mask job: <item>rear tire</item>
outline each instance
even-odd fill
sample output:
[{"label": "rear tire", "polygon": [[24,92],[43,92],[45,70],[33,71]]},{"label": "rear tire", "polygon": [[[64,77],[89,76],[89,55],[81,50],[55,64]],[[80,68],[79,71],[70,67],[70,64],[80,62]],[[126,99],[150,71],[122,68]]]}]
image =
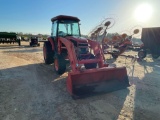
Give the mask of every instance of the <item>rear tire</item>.
[{"label": "rear tire", "polygon": [[45,41],[43,47],[43,53],[45,64],[50,64],[54,62],[54,51],[52,51],[52,47],[49,41]]},{"label": "rear tire", "polygon": [[146,57],[147,53],[145,50],[141,49],[138,53],[138,57],[141,59],[144,59]]},{"label": "rear tire", "polygon": [[64,73],[66,69],[66,63],[64,57],[61,55],[57,54],[54,59],[54,68],[56,72],[56,73],[60,75]]},{"label": "rear tire", "polygon": [[[89,64],[84,64],[85,68],[88,69],[92,69],[97,67],[97,63],[87,63]],[[95,59],[95,57],[92,53],[91,55],[90,53],[89,58],[86,59]]]}]

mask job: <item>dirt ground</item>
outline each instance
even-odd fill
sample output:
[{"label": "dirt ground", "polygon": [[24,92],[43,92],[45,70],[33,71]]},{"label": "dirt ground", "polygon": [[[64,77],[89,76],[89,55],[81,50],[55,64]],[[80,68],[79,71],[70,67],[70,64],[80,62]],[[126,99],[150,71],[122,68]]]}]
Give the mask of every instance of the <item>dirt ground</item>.
[{"label": "dirt ground", "polygon": [[[67,72],[61,76],[56,75],[53,69],[53,65],[45,65],[43,59],[42,47],[43,43],[42,42],[40,47],[29,47],[29,42],[23,42],[21,46],[8,44],[4,45],[0,44],[0,120],[160,120],[160,92],[159,88],[160,84],[160,59],[153,60],[149,54],[143,61],[139,62],[132,63],[130,58],[120,57],[115,61],[111,58],[110,60],[110,55],[106,55],[106,60],[110,63],[114,63],[118,66],[126,66],[127,68],[129,79],[131,85],[129,88],[121,90],[106,94],[90,97],[83,99],[73,100],[66,90],[66,82]],[[133,51],[129,51],[125,54],[137,54]]]}]

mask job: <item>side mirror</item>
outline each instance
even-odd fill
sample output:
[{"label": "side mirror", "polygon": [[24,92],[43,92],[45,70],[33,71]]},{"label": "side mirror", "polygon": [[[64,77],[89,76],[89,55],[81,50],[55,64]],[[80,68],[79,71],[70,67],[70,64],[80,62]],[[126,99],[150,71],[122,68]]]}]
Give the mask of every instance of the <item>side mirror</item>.
[{"label": "side mirror", "polygon": [[134,34],[138,34],[139,33],[139,29],[135,29],[133,32]]},{"label": "side mirror", "polygon": [[108,20],[104,25],[107,27],[111,24],[110,20],[109,22]]}]

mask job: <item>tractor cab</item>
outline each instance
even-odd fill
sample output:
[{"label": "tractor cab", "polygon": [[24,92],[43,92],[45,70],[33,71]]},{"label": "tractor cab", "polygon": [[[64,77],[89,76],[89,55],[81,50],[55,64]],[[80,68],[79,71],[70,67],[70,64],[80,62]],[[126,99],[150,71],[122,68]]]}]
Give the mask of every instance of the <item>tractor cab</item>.
[{"label": "tractor cab", "polygon": [[[63,54],[64,57],[67,57],[68,55],[68,53],[65,44],[61,42],[60,41],[59,43],[60,39],[64,38],[64,39],[69,41],[74,44],[75,51],[78,58],[79,59],[84,58],[84,53],[85,55],[89,53],[88,50],[89,50],[88,45],[88,40],[84,38],[81,37],[80,30],[79,20],[80,21],[77,17],[70,16],[60,15],[51,19],[52,23],[52,25],[50,41],[53,41],[55,52],[60,53],[58,54]],[[55,45],[63,46],[61,48],[57,48],[59,47]]]},{"label": "tractor cab", "polygon": [[61,16],[57,16],[51,19],[52,23],[51,36],[54,37],[62,37],[71,36],[75,36],[79,37],[81,36],[80,32],[79,23],[80,20],[76,17],[69,16],[59,15]]}]

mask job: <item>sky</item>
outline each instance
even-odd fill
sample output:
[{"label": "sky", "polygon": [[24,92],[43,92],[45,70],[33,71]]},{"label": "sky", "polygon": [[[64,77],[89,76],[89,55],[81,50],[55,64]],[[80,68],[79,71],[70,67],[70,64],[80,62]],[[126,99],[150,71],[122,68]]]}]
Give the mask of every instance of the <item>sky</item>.
[{"label": "sky", "polygon": [[[80,20],[81,26],[81,33],[86,35],[96,26],[103,20],[106,18],[113,18],[115,22],[114,26],[109,29],[108,32],[119,32],[127,31],[131,32],[132,28],[139,27],[160,27],[160,21],[159,23],[160,17],[159,10],[160,0],[0,0],[0,31],[15,32],[19,32],[37,34],[39,33],[44,34],[49,34],[50,36],[51,30],[51,18],[60,15],[67,15],[74,16],[78,17],[81,21]],[[152,14],[145,20],[139,20],[137,17],[145,18],[141,16]],[[143,4],[147,4],[151,10],[149,11],[143,9]],[[135,12],[136,10],[141,12]]]}]

